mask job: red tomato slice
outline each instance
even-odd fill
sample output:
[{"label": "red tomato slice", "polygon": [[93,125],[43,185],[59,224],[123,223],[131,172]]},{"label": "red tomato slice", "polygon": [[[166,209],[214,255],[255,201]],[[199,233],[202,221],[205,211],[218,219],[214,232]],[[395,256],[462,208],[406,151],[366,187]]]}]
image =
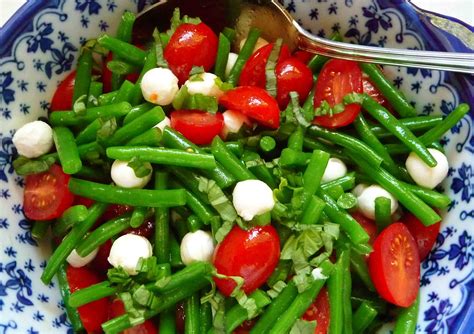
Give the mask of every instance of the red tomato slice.
[{"label": "red tomato slice", "polygon": [[363,75],[362,79],[363,91],[363,92],[367,94],[380,104],[385,106],[386,101],[385,97],[382,94],[373,84],[368,77],[369,76]]},{"label": "red tomato slice", "polygon": [[219,135],[223,128],[224,122],[222,114],[220,113],[213,114],[196,110],[180,110],[176,111],[173,111],[170,116],[171,127],[182,134],[188,139],[194,143],[200,145],[205,145],[210,144],[215,136]]},{"label": "red tomato slice", "polygon": [[94,200],[77,195],[75,195],[74,198],[73,205],[83,205],[87,207],[88,209],[94,202]]},{"label": "red tomato slice", "polygon": [[[261,227],[255,227],[248,230],[244,230],[237,226],[233,228],[220,244],[218,244],[214,253],[213,261],[218,273],[231,276],[240,276],[244,278],[243,290],[247,295],[264,284],[275,268],[278,262],[280,254],[280,241],[277,233],[274,227],[268,225]],[[224,295],[229,296],[237,284],[232,279],[222,279],[214,278],[217,286]]]},{"label": "red tomato slice", "polygon": [[250,319],[252,320],[247,320],[245,321],[233,331],[233,334],[249,334],[256,322],[256,319]]},{"label": "red tomato slice", "polygon": [[70,176],[64,173],[59,165],[54,164],[48,171],[41,173],[27,176],[24,192],[24,213],[29,219],[36,220],[45,220],[54,219],[60,217],[65,210],[71,206],[74,200],[74,195],[68,190],[68,184]]},{"label": "red tomato slice", "polygon": [[127,205],[115,204],[109,204],[107,208],[103,215],[98,219],[98,222],[102,223],[107,221],[118,217],[124,214],[133,210],[133,207]]},{"label": "red tomato slice", "polygon": [[[323,100],[327,101],[331,107],[343,101],[344,96],[352,92],[362,93],[362,73],[357,63],[352,61],[334,59],[327,62],[322,69],[316,83],[316,90],[314,100],[314,106],[318,108]],[[346,106],[344,111],[331,117],[327,115],[315,117],[314,123],[329,128],[336,128],[348,125],[356,118],[361,108],[359,104],[351,104]]]},{"label": "red tomato slice", "polygon": [[406,213],[402,220],[406,226],[417,243],[420,260],[421,261],[425,259],[433,247],[436,241],[438,234],[440,230],[440,226],[441,222],[439,222],[430,226],[426,226],[421,223],[420,220],[410,213]]},{"label": "red tomato slice", "polygon": [[382,298],[400,307],[408,307],[414,302],[417,296],[419,288],[420,270],[420,263],[417,245],[414,239],[407,228],[403,223],[398,222],[390,225],[381,232],[374,242],[373,251],[369,256],[369,273],[376,289]]},{"label": "red tomato slice", "polygon": [[[265,88],[266,82],[265,68],[269,56],[271,52],[274,45],[273,42],[262,47],[255,51],[245,64],[242,70],[239,80],[239,86],[255,86]],[[290,57],[290,53],[288,48],[286,45],[282,45],[277,63],[286,59]]]},{"label": "red tomato slice", "polygon": [[330,311],[329,296],[326,288],[323,287],[314,301],[311,305],[306,311],[302,318],[307,321],[312,321],[316,320],[317,326],[316,326],[314,334],[327,334],[329,326],[330,318]]},{"label": "red tomato slice", "polygon": [[59,85],[56,90],[52,99],[51,104],[51,108],[50,106],[51,111],[57,111],[72,110],[72,104],[74,87],[76,75],[76,71],[72,71]]},{"label": "red tomato slice", "polygon": [[164,57],[167,61],[171,70],[178,78],[181,84],[185,82],[189,77],[189,73],[193,66],[202,66],[205,71],[209,71],[214,64],[217,53],[218,39],[214,32],[204,23],[194,24],[189,24],[185,23],[180,25],[173,34],[170,39],[164,50]]},{"label": "red tomato slice", "polygon": [[275,70],[277,81],[277,100],[280,108],[283,109],[287,106],[290,100],[289,94],[292,90],[298,93],[300,103],[303,103],[306,99],[313,85],[313,78],[312,71],[302,62],[295,58],[289,58],[278,63]]},{"label": "red tomato slice", "polygon": [[144,221],[142,225],[141,225],[137,228],[128,228],[128,229],[124,231],[124,234],[130,233],[145,237],[146,238],[151,238],[154,232],[155,225],[154,220],[155,219],[148,219]]},{"label": "red tomato slice", "polygon": [[[82,306],[78,308],[79,315],[86,331],[89,333],[97,333],[102,332],[101,324],[107,321],[109,302],[107,298],[103,298]],[[101,282],[101,280],[99,276],[87,267],[75,268],[68,265],[66,273],[71,293],[94,284]]]},{"label": "red tomato slice", "polygon": [[297,58],[298,59],[305,64],[307,64],[313,57],[315,55],[307,51],[302,50],[298,50],[293,53],[293,57]]},{"label": "red tomato slice", "polygon": [[[122,334],[157,334],[158,330],[154,324],[151,320],[146,320],[145,322],[123,331]],[[112,301],[111,310],[111,319],[119,316],[125,314],[125,309],[123,303],[120,299],[116,299]]]},{"label": "red tomato slice", "polygon": [[369,236],[370,238],[368,243],[373,244],[375,239],[377,235],[377,227],[374,221],[364,216],[364,215],[357,211],[354,212],[350,215],[362,226]]},{"label": "red tomato slice", "polygon": [[259,87],[245,86],[241,86],[228,91],[219,99],[219,103],[228,109],[238,111],[256,121],[261,125],[276,129],[279,127],[280,119],[280,110],[277,102],[266,90]]}]

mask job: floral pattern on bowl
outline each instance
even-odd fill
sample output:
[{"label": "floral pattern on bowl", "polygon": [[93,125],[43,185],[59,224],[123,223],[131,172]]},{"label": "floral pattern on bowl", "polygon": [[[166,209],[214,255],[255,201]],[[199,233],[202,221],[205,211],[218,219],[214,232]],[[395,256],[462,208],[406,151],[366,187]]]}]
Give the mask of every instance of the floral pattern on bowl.
[{"label": "floral pattern on bowl", "polygon": [[[0,333],[72,333],[55,281],[46,287],[39,280],[49,251],[48,242],[40,245],[31,237],[30,224],[24,217],[22,211],[22,188],[25,182],[13,172],[12,162],[16,152],[11,140],[15,130],[22,124],[46,115],[51,98],[57,85],[74,66],[80,46],[83,42],[104,32],[113,33],[121,13],[125,10],[138,11],[146,1],[130,0],[30,0],[0,31],[6,37],[0,48],[0,302]],[[451,163],[448,179],[441,185],[453,200],[446,214],[435,248],[422,265],[421,303],[417,333],[474,333],[474,308],[473,304],[474,262],[474,128],[472,111],[470,115],[458,123],[442,141]],[[320,36],[327,36],[336,31],[342,34],[345,40],[354,43],[420,49],[441,49],[471,52],[469,41],[462,41],[473,29],[450,19],[443,21],[456,26],[458,39],[438,29],[440,18],[420,12],[406,1],[344,0],[282,1],[289,12],[305,27]],[[422,114],[448,114],[461,100],[473,104],[473,79],[466,76],[449,75],[436,71],[387,67],[386,73]]]}]

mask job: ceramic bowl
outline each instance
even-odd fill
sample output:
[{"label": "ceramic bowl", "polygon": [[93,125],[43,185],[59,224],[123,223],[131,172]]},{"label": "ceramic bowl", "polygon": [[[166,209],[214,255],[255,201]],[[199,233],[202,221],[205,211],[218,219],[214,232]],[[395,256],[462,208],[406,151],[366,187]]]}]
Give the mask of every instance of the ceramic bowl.
[{"label": "ceramic bowl", "polygon": [[[59,82],[74,68],[80,46],[85,41],[102,33],[114,33],[121,15],[126,9],[135,12],[143,8],[145,1],[133,0],[38,0],[27,2],[1,30],[0,61],[0,333],[50,333],[72,333],[55,281],[45,287],[39,279],[49,253],[48,243],[40,245],[31,237],[30,222],[24,218],[22,210],[22,195],[23,179],[14,173],[12,162],[16,154],[12,139],[15,130],[25,123],[47,114],[51,98]],[[441,186],[453,200],[447,211],[434,249],[422,264],[421,285],[421,303],[416,333],[474,333],[474,306],[473,302],[474,276],[474,136],[473,111],[458,123],[442,141],[450,162],[449,176]],[[305,27],[318,36],[328,36],[337,30],[347,42],[403,48],[474,52],[474,29],[455,19],[422,11],[404,0],[331,0],[295,1],[282,1],[287,10]],[[396,86],[401,89],[421,115],[447,114],[463,100],[474,106],[473,76],[447,74],[442,72],[394,67],[386,67],[386,73]]]}]

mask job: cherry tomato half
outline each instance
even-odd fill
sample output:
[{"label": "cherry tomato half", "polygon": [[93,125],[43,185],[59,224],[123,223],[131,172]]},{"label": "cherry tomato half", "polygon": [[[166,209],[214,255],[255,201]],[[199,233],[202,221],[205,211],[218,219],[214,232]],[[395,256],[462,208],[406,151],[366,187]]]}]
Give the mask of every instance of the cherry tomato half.
[{"label": "cherry tomato half", "polygon": [[67,77],[60,83],[55,92],[52,99],[50,107],[51,111],[57,111],[72,110],[73,102],[72,104],[74,87],[76,75],[76,71],[72,71],[74,72],[69,73]]},{"label": "cherry tomato half", "polygon": [[194,24],[185,23],[180,25],[173,34],[170,39],[164,50],[164,57],[167,61],[171,70],[178,78],[181,84],[185,82],[189,77],[189,73],[193,66],[202,66],[206,72],[211,69],[214,64],[217,53],[218,39],[214,32],[204,23]]},{"label": "cherry tomato half", "polygon": [[283,109],[287,106],[290,100],[289,94],[292,90],[298,93],[300,103],[303,103],[307,97],[313,85],[313,78],[312,71],[302,62],[295,58],[288,58],[278,63],[275,70],[277,81],[277,100],[280,108]]},{"label": "cherry tomato half", "polygon": [[[107,298],[103,298],[84,305],[78,308],[79,315],[86,331],[89,333],[98,333],[102,331],[101,324],[108,320],[108,312],[109,302]],[[100,277],[90,269],[86,267],[75,268],[71,266],[68,266],[66,272],[71,293],[76,291],[101,282]]]},{"label": "cherry tomato half", "polygon": [[[271,43],[262,47],[255,51],[245,64],[242,70],[239,80],[239,86],[255,86],[265,88],[266,82],[266,78],[265,69],[267,61],[275,43]],[[290,53],[288,48],[286,45],[282,45],[277,63],[286,59],[290,57]]]},{"label": "cherry tomato half", "polygon": [[351,216],[362,226],[369,236],[370,237],[369,242],[372,245],[377,235],[377,227],[374,221],[364,216],[364,215],[357,211],[351,213]]},{"label": "cherry tomato half", "polygon": [[[325,99],[331,107],[342,102],[345,95],[353,92],[358,93],[362,93],[362,73],[357,63],[352,61],[333,59],[327,62],[323,67],[317,80],[314,101],[314,106],[318,108]],[[336,128],[348,125],[355,119],[360,111],[361,106],[357,104],[351,104],[346,106],[343,112],[331,116],[327,115],[314,117],[314,123],[329,128]]]},{"label": "cherry tomato half", "polygon": [[[274,227],[267,225],[252,228],[248,230],[244,230],[237,226],[230,231],[221,243],[217,245],[213,258],[214,265],[220,274],[243,277],[244,281],[242,289],[247,295],[264,284],[275,268],[278,262],[280,254],[280,243],[278,235]],[[232,279],[222,279],[214,278],[217,286],[224,295],[229,296],[237,284]]]},{"label": "cherry tomato half", "polygon": [[249,86],[241,86],[228,91],[219,99],[219,103],[228,109],[238,111],[259,123],[261,125],[276,129],[279,127],[280,119],[280,110],[277,102],[264,88]]},{"label": "cherry tomato half", "polygon": [[224,120],[222,114],[220,113],[213,114],[197,110],[180,110],[171,112],[170,119],[171,127],[182,134],[185,137],[194,143],[200,145],[205,145],[210,144],[215,136],[219,135],[223,128],[224,124]]},{"label": "cherry tomato half", "polygon": [[[123,331],[122,334],[157,334],[158,332],[157,328],[151,320],[146,320],[145,322]],[[116,299],[112,301],[111,310],[111,319],[119,316],[125,314],[125,309],[123,303],[120,299]]]},{"label": "cherry tomato half", "polygon": [[327,289],[323,287],[314,301],[311,305],[306,311],[302,317],[302,319],[308,321],[312,321],[316,320],[317,325],[316,326],[314,334],[327,334],[329,326],[330,318],[330,310],[329,297]]},{"label": "cherry tomato half", "polygon": [[410,213],[406,213],[402,220],[406,226],[417,243],[420,260],[421,261],[425,259],[433,247],[436,241],[438,234],[440,230],[440,226],[441,222],[436,223],[432,225],[428,226],[423,225],[420,220]]},{"label": "cherry tomato half", "polygon": [[386,300],[400,307],[408,307],[414,302],[417,296],[419,288],[420,268],[420,263],[417,245],[414,239],[407,228],[403,223],[398,222],[390,225],[381,232],[374,242],[373,251],[369,256],[369,271],[371,278],[378,293]]},{"label": "cherry tomato half", "polygon": [[298,50],[293,53],[293,57],[297,58],[298,59],[305,64],[309,64],[308,63],[314,56],[314,54],[304,50]]},{"label": "cherry tomato half", "polygon": [[112,241],[109,239],[103,244],[99,247],[97,254],[93,261],[90,264],[91,268],[93,268],[97,273],[102,275],[106,275],[107,271],[112,267],[108,261],[108,256],[109,256],[112,245]]},{"label": "cherry tomato half", "polygon": [[68,190],[68,184],[70,176],[64,173],[59,165],[54,164],[48,171],[41,173],[27,176],[24,192],[24,211],[27,218],[34,220],[47,220],[60,217],[65,210],[71,206],[74,200],[74,195]]}]

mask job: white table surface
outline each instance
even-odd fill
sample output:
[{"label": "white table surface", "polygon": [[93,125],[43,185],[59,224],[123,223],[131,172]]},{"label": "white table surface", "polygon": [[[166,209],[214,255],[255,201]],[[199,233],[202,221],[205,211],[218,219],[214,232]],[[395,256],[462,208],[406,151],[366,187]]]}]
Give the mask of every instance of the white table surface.
[{"label": "white table surface", "polygon": [[[432,11],[455,17],[471,25],[474,25],[474,0],[412,0],[412,2],[421,8]],[[0,0],[0,28],[8,20],[11,15],[27,1],[25,0]]]}]

